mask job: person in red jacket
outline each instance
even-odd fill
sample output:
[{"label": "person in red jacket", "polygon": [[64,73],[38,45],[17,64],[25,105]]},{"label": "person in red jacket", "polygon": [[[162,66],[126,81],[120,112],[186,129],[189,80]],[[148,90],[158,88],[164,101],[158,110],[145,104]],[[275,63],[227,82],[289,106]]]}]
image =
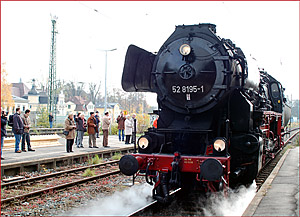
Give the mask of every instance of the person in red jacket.
[{"label": "person in red jacket", "polygon": [[121,133],[122,135],[122,141],[124,141],[124,123],[126,118],[124,116],[123,111],[121,111],[119,117],[118,115],[117,119],[119,134],[119,141],[121,141]]},{"label": "person in red jacket", "polygon": [[88,127],[89,141],[89,148],[98,148],[98,146],[96,146],[96,138],[97,128],[97,124],[95,116],[95,113],[94,112],[90,112],[90,117],[88,119],[87,123]]},{"label": "person in red jacket", "polygon": [[156,128],[157,128],[157,123],[159,116],[157,116],[157,117],[153,122],[153,127]]}]

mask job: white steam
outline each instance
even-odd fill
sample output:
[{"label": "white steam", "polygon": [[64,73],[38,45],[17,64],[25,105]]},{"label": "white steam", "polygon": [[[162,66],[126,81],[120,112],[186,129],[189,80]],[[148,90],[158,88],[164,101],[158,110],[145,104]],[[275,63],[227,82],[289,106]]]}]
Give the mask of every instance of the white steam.
[{"label": "white steam", "polygon": [[73,209],[72,211],[67,213],[63,213],[63,215],[72,216],[128,216],[129,214],[146,205],[150,202],[151,198],[151,186],[147,184],[143,184],[141,185],[135,185],[130,188],[120,192],[117,192],[110,196],[103,198],[99,198],[89,202],[83,207]]},{"label": "white steam", "polygon": [[227,198],[220,194],[214,195],[209,198],[209,202],[203,210],[206,217],[207,216],[242,216],[243,213],[251,201],[254,197],[256,193],[256,185],[254,182],[250,187],[246,188],[247,187],[242,186],[232,192],[229,193]]},{"label": "white steam", "polygon": [[[140,185],[136,185],[130,188],[120,192],[117,192],[110,196],[89,201],[84,205],[80,207],[61,214],[67,216],[126,216],[140,208],[148,204],[152,201],[151,192],[152,194],[152,186],[145,184]],[[229,192],[228,197],[225,197],[221,192],[213,194],[203,201],[203,198],[196,202],[195,206],[200,208],[200,212],[201,216],[241,216],[255,195],[256,193],[256,184],[254,183],[248,188],[242,186],[235,190]],[[179,214],[181,212],[180,207],[176,207]]]}]

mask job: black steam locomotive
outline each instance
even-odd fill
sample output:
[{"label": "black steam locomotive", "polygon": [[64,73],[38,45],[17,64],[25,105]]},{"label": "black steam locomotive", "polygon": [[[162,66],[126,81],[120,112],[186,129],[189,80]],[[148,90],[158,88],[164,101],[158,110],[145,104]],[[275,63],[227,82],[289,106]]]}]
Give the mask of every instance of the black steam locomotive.
[{"label": "black steam locomotive", "polygon": [[178,25],[173,33],[162,46],[156,55],[131,44],[127,51],[122,79],[122,86],[125,91],[132,92],[157,92],[158,110],[154,111],[159,116],[157,128],[149,128],[146,133],[137,140],[138,153],[124,156],[120,161],[120,170],[126,175],[142,175],[146,177],[146,182],[154,186],[153,197],[161,202],[168,202],[170,190],[178,188],[189,191],[199,190],[204,191],[215,191],[226,190],[230,186],[252,183],[259,171],[268,159],[273,158],[276,152],[281,149],[283,145],[282,138],[283,132],[289,118],[290,108],[285,105],[284,90],[279,82],[266,72],[257,68],[256,77],[248,73],[248,67],[244,52],[229,39],[222,39],[216,35],[216,25],[203,23],[198,25]]}]

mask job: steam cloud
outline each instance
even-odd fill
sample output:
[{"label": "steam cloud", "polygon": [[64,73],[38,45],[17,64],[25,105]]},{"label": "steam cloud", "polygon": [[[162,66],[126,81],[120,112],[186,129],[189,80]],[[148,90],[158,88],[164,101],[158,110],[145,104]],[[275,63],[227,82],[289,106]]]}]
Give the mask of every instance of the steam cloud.
[{"label": "steam cloud", "polygon": [[220,194],[215,195],[210,197],[209,200],[208,204],[206,206],[203,211],[204,211],[205,216],[241,216],[255,195],[256,193],[256,185],[254,182],[250,187],[246,188],[245,186],[242,186],[232,192],[230,192],[227,198]]},{"label": "steam cloud", "polygon": [[[137,185],[123,191],[114,193],[113,195],[103,198],[98,198],[92,201],[90,201],[85,205],[62,214],[64,216],[128,216],[129,214],[146,205],[152,201],[151,192],[152,194],[152,186],[145,184]],[[223,193],[215,193],[209,196],[204,202],[202,198],[197,204],[202,210],[198,213],[202,216],[241,216],[255,195],[256,191],[256,184],[254,183],[248,188],[242,186],[235,190],[229,192],[228,197],[224,197]],[[178,210],[177,215],[181,215],[181,209],[177,206],[175,210]]]},{"label": "steam cloud", "polygon": [[73,209],[72,211],[61,214],[67,216],[126,216],[138,209],[146,205],[150,202],[151,198],[151,188],[153,187],[147,184],[141,185],[135,185],[130,188],[120,192],[117,192],[108,197],[102,198],[87,202],[89,203],[83,207]]}]

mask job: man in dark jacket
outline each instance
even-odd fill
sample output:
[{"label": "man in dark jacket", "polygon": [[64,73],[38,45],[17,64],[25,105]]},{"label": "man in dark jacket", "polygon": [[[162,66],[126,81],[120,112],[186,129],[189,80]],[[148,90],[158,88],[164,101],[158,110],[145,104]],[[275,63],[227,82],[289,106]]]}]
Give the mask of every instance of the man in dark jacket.
[{"label": "man in dark jacket", "polygon": [[23,153],[24,152],[26,152],[25,143],[26,140],[27,146],[28,151],[35,151],[35,150],[31,148],[30,139],[30,133],[31,123],[29,115],[30,115],[30,111],[28,108],[25,112],[24,117],[22,117],[22,119],[24,126],[24,132],[22,136],[22,145],[21,145]]},{"label": "man in dark jacket", "polygon": [[20,153],[22,152],[19,148],[20,141],[23,133],[24,131],[24,125],[20,115],[21,113],[21,112],[20,108],[16,108],[16,112],[13,116],[13,125],[12,130],[14,134],[15,138],[15,151],[16,153]]},{"label": "man in dark jacket", "polygon": [[131,140],[131,143],[135,143],[136,139],[137,124],[136,115],[134,112],[132,115],[132,124],[133,128]]},{"label": "man in dark jacket", "polygon": [[49,115],[49,120],[50,128],[54,127],[53,126],[53,116],[51,112]]},{"label": "man in dark jacket", "polygon": [[77,146],[78,132],[78,119],[80,119],[80,117],[81,113],[79,111],[77,115],[78,116],[74,115],[74,119],[76,126],[76,134],[75,143]]},{"label": "man in dark jacket", "polygon": [[7,135],[6,129],[6,125],[8,120],[7,119],[7,113],[4,111],[2,111],[1,118],[1,160],[5,160],[4,159],[2,156],[2,151],[4,143],[4,139]]},{"label": "man in dark jacket", "polygon": [[81,114],[77,119],[77,144],[76,142],[77,148],[83,148],[83,140],[84,132],[88,131],[86,129],[87,124],[86,123],[86,119],[84,118],[84,114]]},{"label": "man in dark jacket", "polygon": [[96,138],[99,138],[99,132],[100,120],[99,113],[97,110],[95,115],[96,123]]}]

